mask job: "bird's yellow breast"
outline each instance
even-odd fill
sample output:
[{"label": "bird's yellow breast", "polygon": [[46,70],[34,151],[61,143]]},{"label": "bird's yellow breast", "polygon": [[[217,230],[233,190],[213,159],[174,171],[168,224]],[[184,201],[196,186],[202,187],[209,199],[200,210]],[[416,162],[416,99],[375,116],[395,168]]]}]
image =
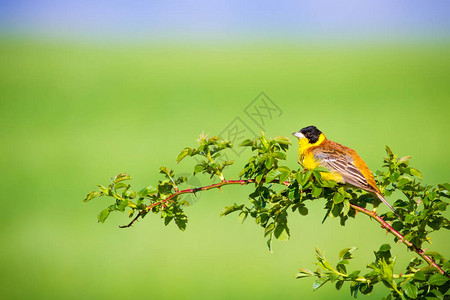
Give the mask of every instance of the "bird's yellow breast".
[{"label": "bird's yellow breast", "polygon": [[318,167],[319,165],[319,161],[316,161],[314,156],[312,152],[310,151],[305,151],[305,153],[304,154],[299,156],[299,160],[302,166],[306,169],[314,169]]},{"label": "bird's yellow breast", "polygon": [[308,139],[306,138],[300,138],[299,141],[299,161],[305,169],[313,169],[317,167],[318,166],[318,162],[316,162],[314,156],[312,152],[308,150],[321,144],[325,139],[325,137],[323,133],[321,133],[318,140],[314,143],[310,143]]},{"label": "bird's yellow breast", "polygon": [[[320,164],[320,160],[316,160],[313,153],[310,149],[321,144],[325,139],[325,137],[322,133],[316,143],[311,143],[305,138],[299,139],[299,161],[303,168],[308,170],[317,168]],[[333,181],[342,182],[342,175],[336,172],[329,171],[331,172],[320,172],[323,180],[329,180]]]}]

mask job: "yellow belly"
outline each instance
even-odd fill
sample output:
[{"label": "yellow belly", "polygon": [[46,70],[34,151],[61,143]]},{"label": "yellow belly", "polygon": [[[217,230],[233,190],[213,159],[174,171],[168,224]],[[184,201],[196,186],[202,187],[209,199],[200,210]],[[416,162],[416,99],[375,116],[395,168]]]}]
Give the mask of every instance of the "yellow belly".
[{"label": "yellow belly", "polygon": [[[320,166],[321,166],[320,161],[316,161],[312,152],[307,152],[303,155],[299,155],[299,160],[304,169],[310,170],[314,169]],[[330,169],[330,172],[320,172],[323,180],[327,180],[339,182],[342,182],[342,178],[341,174],[337,172],[332,172]]]},{"label": "yellow belly", "polygon": [[340,174],[336,172],[320,172],[322,177],[322,180],[328,180],[332,181],[341,182],[343,181],[342,178],[341,174]]}]

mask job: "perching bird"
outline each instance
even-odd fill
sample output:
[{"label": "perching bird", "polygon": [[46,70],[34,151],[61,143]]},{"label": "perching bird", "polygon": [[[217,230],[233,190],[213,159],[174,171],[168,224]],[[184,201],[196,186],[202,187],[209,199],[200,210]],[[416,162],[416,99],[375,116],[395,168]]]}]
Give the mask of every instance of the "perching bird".
[{"label": "perching bird", "polygon": [[373,175],[366,164],[353,149],[344,146],[329,140],[325,136],[321,131],[314,126],[308,126],[292,134],[299,138],[299,163],[306,169],[313,169],[320,166],[327,168],[330,172],[321,172],[323,180],[330,180],[360,188],[375,195],[395,213],[397,217],[401,218],[383,196],[376,184]]}]

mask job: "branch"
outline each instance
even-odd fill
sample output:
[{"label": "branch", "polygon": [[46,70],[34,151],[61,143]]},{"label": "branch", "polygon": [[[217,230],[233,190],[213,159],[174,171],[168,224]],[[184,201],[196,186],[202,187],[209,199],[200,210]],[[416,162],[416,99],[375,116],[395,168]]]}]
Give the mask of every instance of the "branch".
[{"label": "branch", "polygon": [[385,229],[389,232],[395,236],[404,244],[410,249],[415,252],[420,256],[430,265],[438,269],[441,274],[445,273],[443,269],[439,266],[437,264],[430,256],[426,255],[424,250],[416,246],[412,243],[404,238],[404,237],[382,218],[374,212],[358,206],[353,204],[350,204],[351,207],[357,211],[361,212],[369,217],[374,218],[377,222],[381,224],[381,227]]},{"label": "branch", "polygon": [[[140,212],[138,214],[129,224],[125,225],[119,226],[119,228],[126,228],[130,227],[141,217],[142,217],[150,211],[155,207],[167,203],[172,200],[176,197],[182,194],[194,194],[194,195],[198,192],[204,191],[212,189],[219,188],[219,190],[222,186],[231,185],[235,185],[237,184],[242,185],[257,182],[253,179],[248,179],[246,180],[223,180],[222,182],[214,184],[201,187],[193,188],[177,191],[171,195],[167,198],[157,202],[153,203]],[[287,186],[291,183],[286,181],[282,183]],[[273,183],[278,183],[278,181],[273,181]]]},{"label": "branch", "polygon": [[[253,179],[249,179],[245,180],[224,180],[218,183],[201,187],[185,189],[186,190],[177,191],[165,199],[151,204],[151,205],[146,206],[145,210],[142,210],[128,225],[118,226],[121,228],[126,228],[130,227],[141,217],[142,217],[155,207],[162,205],[171,201],[176,197],[183,194],[195,194],[198,192],[222,187],[228,185],[242,185],[257,182]],[[350,206],[354,209],[374,219],[381,224],[381,227],[385,229],[396,237],[411,250],[415,252],[425,260],[430,265],[438,269],[440,273],[444,274],[444,271],[430,256],[426,255],[424,250],[416,246],[408,240],[401,234],[374,212],[350,203]],[[289,187],[290,182],[284,180],[283,184]],[[272,181],[272,183],[278,183],[278,181]]]}]

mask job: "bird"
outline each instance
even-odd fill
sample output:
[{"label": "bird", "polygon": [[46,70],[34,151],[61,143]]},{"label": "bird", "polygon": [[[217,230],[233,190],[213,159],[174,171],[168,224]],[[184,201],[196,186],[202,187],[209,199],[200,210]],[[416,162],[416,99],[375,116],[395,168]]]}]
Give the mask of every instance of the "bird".
[{"label": "bird", "polygon": [[329,180],[359,188],[368,192],[376,196],[400,219],[399,215],[383,196],[375,181],[374,177],[367,165],[360,157],[355,150],[327,139],[323,133],[316,126],[309,126],[291,134],[299,139],[299,162],[307,171],[319,167],[324,167],[331,172],[321,172],[322,179]]}]

